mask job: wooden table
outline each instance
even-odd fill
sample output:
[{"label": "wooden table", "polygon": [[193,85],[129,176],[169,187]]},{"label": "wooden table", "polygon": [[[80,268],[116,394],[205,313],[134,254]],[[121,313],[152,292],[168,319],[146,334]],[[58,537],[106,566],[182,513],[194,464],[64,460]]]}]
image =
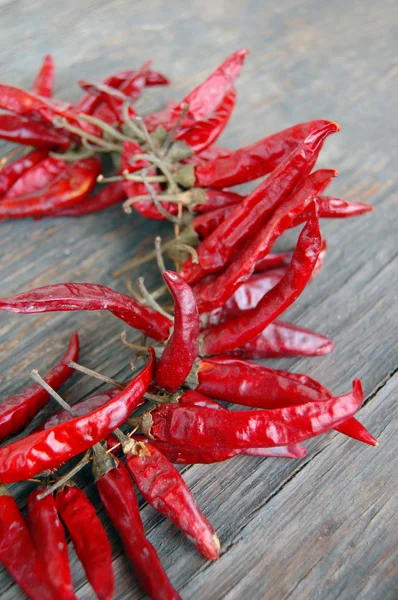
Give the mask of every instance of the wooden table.
[{"label": "wooden table", "polygon": [[[185,599],[260,599],[385,600],[398,598],[397,507],[397,280],[397,76],[397,2],[289,0],[279,3],[241,0],[204,2],[150,0],[146,2],[104,1],[3,0],[0,11],[3,33],[1,44],[1,81],[28,88],[42,55],[52,51],[57,63],[57,95],[74,101],[80,94],[75,82],[81,78],[96,80],[114,70],[136,66],[153,56],[155,66],[172,77],[171,90],[158,90],[146,106],[157,107],[165,97],[177,98],[204,78],[233,50],[247,46],[252,50],[238,85],[239,103],[223,143],[234,148],[295,123],[317,117],[339,121],[343,130],[327,142],[319,165],[338,169],[341,173],[332,190],[338,197],[374,203],[376,211],[360,219],[322,222],[322,230],[330,245],[324,270],[289,312],[290,319],[334,338],[337,350],[328,357],[271,363],[312,375],[338,394],[349,390],[353,377],[361,377],[367,397],[359,418],[380,440],[379,449],[364,446],[333,432],[309,443],[305,460],[237,459],[223,464],[186,468],[183,475],[221,538],[223,552],[218,564],[207,564],[179,532],[143,502],[143,522],[174,585]],[[118,207],[83,219],[7,222],[1,224],[1,295],[6,295],[64,280],[99,282],[125,292],[125,280],[112,277],[112,272],[130,257],[150,250],[155,232],[167,237],[170,227],[135,216],[127,218]],[[115,318],[99,313],[32,316],[0,315],[1,390],[3,398],[29,384],[29,370],[34,367],[44,373],[62,351],[73,328],[78,328],[82,341],[81,362],[111,376],[127,378],[129,353],[117,340],[123,327]],[[87,489],[112,540],[118,599],[141,597],[114,532],[100,504],[88,472],[77,480]],[[72,403],[99,386],[92,380],[77,375],[62,393]],[[79,599],[94,597],[71,548],[74,581]],[[0,597],[5,600],[24,597],[3,570],[0,575]],[[31,485],[17,484],[11,490],[22,507]],[[154,264],[145,277],[150,288],[159,282]]]}]

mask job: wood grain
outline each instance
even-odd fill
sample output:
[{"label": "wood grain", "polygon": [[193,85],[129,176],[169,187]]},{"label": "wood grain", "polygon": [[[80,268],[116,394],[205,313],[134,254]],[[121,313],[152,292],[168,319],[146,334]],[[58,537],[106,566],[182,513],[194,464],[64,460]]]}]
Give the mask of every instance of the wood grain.
[{"label": "wood grain", "polygon": [[[57,3],[46,0],[1,0],[0,9],[2,27],[0,81],[28,88],[43,54],[53,52],[57,65],[57,95],[74,101],[79,95],[77,79],[97,80],[113,70],[138,65],[149,57],[174,81],[170,90],[157,90],[141,104],[145,112],[161,105],[163,98],[177,98],[199,82],[234,49],[247,46],[252,51],[238,84],[239,103],[223,143],[234,148],[294,123],[319,117],[339,121],[343,130],[327,142],[319,165],[341,171],[331,191],[346,199],[373,202],[377,210],[359,219],[321,223],[330,246],[324,270],[289,312],[289,318],[334,338],[337,350],[327,358],[274,361],[270,364],[310,374],[339,394],[348,390],[353,376],[362,378],[368,402],[359,417],[381,441],[375,450],[332,433],[310,442],[306,460],[236,459],[225,464],[184,468],[184,477],[219,534],[224,552],[218,564],[207,564],[178,531],[142,502],[144,524],[172,581],[186,600],[250,599],[395,600],[398,596],[397,508],[397,381],[397,178],[398,130],[396,116],[398,67],[396,32],[398,13],[397,2],[289,0],[279,3],[248,0],[127,2],[123,0]],[[125,292],[125,280],[112,278],[112,272],[130,257],[148,251],[155,233],[167,237],[170,227],[135,216],[128,218],[117,208],[82,219],[27,221],[0,224],[1,270],[1,296],[63,280],[99,282]],[[1,397],[14,393],[29,383],[29,369],[38,368],[43,373],[61,353],[73,328],[78,328],[82,342],[81,362],[117,378],[127,377],[129,354],[117,340],[123,327],[113,316],[97,313],[29,316],[0,315]],[[87,472],[77,479],[91,496],[112,540],[118,599],[142,598]],[[78,375],[62,390],[67,400],[74,403],[99,385]],[[79,599],[93,599],[93,593],[71,548],[74,581]],[[5,600],[24,598],[4,570],[0,570],[0,597]],[[11,488],[22,507],[32,485],[18,484]],[[160,282],[154,264],[145,275],[150,288]]]}]

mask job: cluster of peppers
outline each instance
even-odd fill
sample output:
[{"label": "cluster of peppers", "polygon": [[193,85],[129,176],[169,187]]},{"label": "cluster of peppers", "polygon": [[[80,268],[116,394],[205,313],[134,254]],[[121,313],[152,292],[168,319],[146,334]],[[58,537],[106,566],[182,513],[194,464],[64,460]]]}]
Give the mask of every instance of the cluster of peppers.
[{"label": "cluster of peppers", "polygon": [[[166,285],[150,295],[142,280],[138,299],[94,283],[70,283],[51,285],[0,300],[0,310],[26,314],[54,311],[106,310],[143,335],[140,346],[124,340],[146,364],[123,384],[78,365],[79,341],[75,332],[62,359],[35,385],[0,403],[0,442],[22,430],[53,396],[65,409],[40,424],[32,433],[0,447],[0,560],[30,598],[75,598],[62,519],[98,599],[112,599],[114,588],[111,552],[107,536],[86,494],[73,483],[72,475],[91,461],[98,493],[111,521],[118,532],[141,587],[152,599],[178,599],[143,528],[133,482],[148,503],[178,527],[207,559],[216,560],[221,552],[218,538],[173,464],[215,463],[239,455],[302,458],[306,452],[301,442],[332,429],[367,444],[376,445],[376,440],[354,416],[364,399],[360,381],[355,379],[351,393],[337,397],[311,377],[255,364],[250,359],[322,355],[333,351],[334,343],[325,336],[278,319],[321,268],[327,251],[319,230],[319,217],[346,217],[362,214],[373,207],[321,194],[337,173],[327,169],[312,170],[326,138],[340,129],[335,123],[319,120],[299,124],[235,151],[214,145],[235,107],[235,82],[247,52],[237,51],[180,103],[170,103],[161,111],[139,119],[132,106],[145,86],[166,84],[168,80],[145,64],[141,69],[114,74],[100,84],[79,82],[86,93],[75,106],[52,99],[53,63],[47,56],[30,92],[2,85],[0,90],[0,137],[36,147],[5,167],[0,174],[0,218],[83,215],[123,201],[126,212],[138,211],[149,218],[172,220],[177,239],[156,247],[155,255]],[[69,406],[56,392],[76,368],[111,383],[111,389]],[[5,485],[31,479],[41,484],[28,498],[26,523]],[[288,229],[304,224],[293,252],[271,252],[276,240]],[[241,196],[228,188],[265,176],[249,195]],[[106,178],[101,174],[100,153],[110,154],[116,174]],[[156,301],[169,292],[174,302],[173,317]],[[164,269],[163,253],[166,249],[175,260],[179,273]],[[57,471],[71,459],[84,454],[77,466],[60,477]],[[99,175],[106,188],[90,196]],[[228,410],[230,404],[245,406],[248,410]],[[146,346],[145,339],[150,338],[158,345]]]}]

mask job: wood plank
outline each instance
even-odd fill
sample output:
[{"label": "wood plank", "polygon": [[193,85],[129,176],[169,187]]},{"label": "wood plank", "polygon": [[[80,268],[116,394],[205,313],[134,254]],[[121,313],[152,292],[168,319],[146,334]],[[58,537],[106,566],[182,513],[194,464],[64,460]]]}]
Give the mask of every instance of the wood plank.
[{"label": "wood plank", "polygon": [[[397,321],[396,200],[398,135],[393,116],[396,110],[396,47],[397,3],[391,0],[321,3],[310,0],[288,0],[282,4],[243,1],[208,3],[175,1],[172,6],[157,0],[138,3],[99,0],[82,6],[75,0],[63,5],[45,0],[0,2],[2,24],[7,34],[0,42],[0,81],[28,87],[42,55],[52,50],[58,66],[57,91],[61,98],[77,99],[79,78],[98,79],[114,69],[138,65],[152,55],[156,65],[175,81],[169,92],[158,90],[143,110],[160,105],[162,97],[180,97],[237,47],[249,46],[252,51],[238,84],[239,104],[222,142],[234,148],[296,122],[322,116],[340,122],[343,130],[326,144],[319,166],[339,169],[342,175],[333,183],[332,192],[350,200],[372,201],[378,210],[360,219],[322,223],[322,230],[330,245],[325,269],[289,312],[291,319],[333,337],[337,345],[335,354],[317,359],[273,361],[269,364],[309,373],[338,393],[346,392],[353,376],[361,376],[369,403],[359,417],[381,439],[379,449],[365,448],[334,433],[308,443],[309,455],[303,461],[239,459],[215,466],[200,466],[184,469],[184,476],[221,537],[224,555],[218,564],[207,564],[173,527],[142,502],[144,524],[171,579],[185,598],[255,598],[390,599],[397,597],[396,502],[396,458],[393,451],[397,357],[394,325]],[[99,282],[125,292],[124,281],[112,278],[112,271],[132,255],[149,251],[155,234],[169,235],[170,227],[138,217],[128,218],[116,207],[104,213],[77,220],[1,223],[1,296],[63,280]],[[4,398],[29,383],[28,371],[34,367],[44,372],[61,353],[73,328],[82,334],[81,362],[117,378],[127,377],[129,354],[117,340],[124,326],[111,316],[97,313],[30,316],[0,315],[1,390]],[[87,489],[112,539],[118,599],[143,597],[135,585],[119,543],[100,504],[88,470],[77,481]],[[78,375],[65,388],[65,398],[72,403],[99,386]],[[74,579],[79,598],[92,599],[92,592],[71,549]],[[24,597],[2,569],[0,573],[0,596],[6,600]],[[18,484],[11,487],[22,507],[31,484]],[[160,282],[154,264],[145,275],[151,288]],[[293,243],[293,233],[283,244]]]}]

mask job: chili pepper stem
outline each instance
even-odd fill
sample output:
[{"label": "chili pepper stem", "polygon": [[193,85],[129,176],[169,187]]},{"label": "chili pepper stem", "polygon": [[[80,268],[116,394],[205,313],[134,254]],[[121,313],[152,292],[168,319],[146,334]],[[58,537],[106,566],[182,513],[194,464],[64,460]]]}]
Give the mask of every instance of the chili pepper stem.
[{"label": "chili pepper stem", "polygon": [[[156,259],[159,271],[160,271],[161,275],[163,275],[163,274],[166,269],[161,249],[161,241],[162,241],[160,236],[157,236],[154,242]],[[153,299],[153,294],[152,297]]]},{"label": "chili pepper stem", "polygon": [[30,373],[30,377],[35,381],[41,385],[50,395],[62,408],[68,412],[73,416],[78,416],[77,414],[69,404],[42,378],[37,370],[32,370]]},{"label": "chili pepper stem", "polygon": [[58,489],[68,483],[69,480],[88,464],[92,461],[91,452],[89,449],[85,454],[81,460],[67,473],[58,479],[55,483],[48,487],[38,496],[38,500],[44,499],[47,495],[51,494]]}]

